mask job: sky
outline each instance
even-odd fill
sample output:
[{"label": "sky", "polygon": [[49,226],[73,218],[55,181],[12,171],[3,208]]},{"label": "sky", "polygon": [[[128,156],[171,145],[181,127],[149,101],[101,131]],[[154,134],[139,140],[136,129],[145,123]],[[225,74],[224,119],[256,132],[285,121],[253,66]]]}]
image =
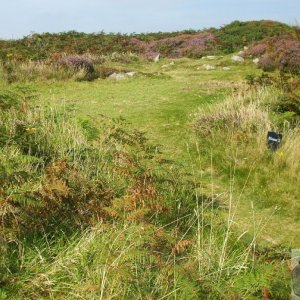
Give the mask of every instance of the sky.
[{"label": "sky", "polygon": [[0,38],[4,39],[19,38],[32,33],[53,32],[60,32],[72,30],[83,32],[111,32],[132,33],[166,31],[174,31],[186,29],[200,29],[212,27],[219,27],[234,20],[259,20],[264,19],[281,21],[291,25],[300,24],[300,0],[20,0],[0,0]]}]

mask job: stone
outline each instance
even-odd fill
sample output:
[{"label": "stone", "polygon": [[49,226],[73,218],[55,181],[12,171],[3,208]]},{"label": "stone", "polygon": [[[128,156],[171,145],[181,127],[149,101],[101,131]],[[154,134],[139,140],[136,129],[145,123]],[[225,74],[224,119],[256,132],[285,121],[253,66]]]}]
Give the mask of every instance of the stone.
[{"label": "stone", "polygon": [[200,59],[204,59],[213,60],[217,57],[216,56],[208,55],[209,56],[204,56]]},{"label": "stone", "polygon": [[254,60],[253,58],[253,63],[258,64],[260,60],[259,58],[255,58]]},{"label": "stone", "polygon": [[233,55],[231,58],[232,61],[237,62],[244,62],[244,58],[240,56],[236,55]]},{"label": "stone", "polygon": [[126,75],[130,77],[131,77],[135,76],[136,72],[132,72],[134,71],[130,72],[127,72]]},{"label": "stone", "polygon": [[216,68],[213,66],[208,64],[204,64],[203,67],[207,70],[213,70]]},{"label": "stone", "polygon": [[112,74],[108,77],[109,79],[122,80],[126,79],[126,75],[122,73],[114,73]]},{"label": "stone", "polygon": [[160,54],[159,54],[154,58],[154,62],[158,62],[160,59]]}]

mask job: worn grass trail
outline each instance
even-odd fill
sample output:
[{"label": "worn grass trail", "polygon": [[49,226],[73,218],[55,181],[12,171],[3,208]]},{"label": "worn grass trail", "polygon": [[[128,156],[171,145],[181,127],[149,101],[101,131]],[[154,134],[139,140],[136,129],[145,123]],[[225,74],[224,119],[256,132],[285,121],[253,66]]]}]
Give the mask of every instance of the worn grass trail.
[{"label": "worn grass trail", "polygon": [[[35,85],[39,92],[44,104],[59,106],[72,106],[78,116],[84,117],[88,116],[95,118],[100,115],[111,117],[123,117],[135,127],[147,132],[147,136],[154,142],[160,143],[165,148],[178,153],[178,148],[183,148],[191,134],[189,123],[192,119],[191,114],[195,113],[198,107],[218,101],[221,101],[230,90],[230,83],[242,80],[248,72],[257,73],[254,67],[245,67],[245,70],[237,66],[227,73],[220,70],[210,72],[196,69],[204,63],[194,60],[182,59],[165,68],[161,68],[171,61],[162,61],[158,64],[148,63],[143,65],[137,64],[125,67],[138,71],[145,73],[134,78],[122,81],[106,80],[99,80],[92,82],[40,83]],[[211,81],[219,83],[210,85]]]}]

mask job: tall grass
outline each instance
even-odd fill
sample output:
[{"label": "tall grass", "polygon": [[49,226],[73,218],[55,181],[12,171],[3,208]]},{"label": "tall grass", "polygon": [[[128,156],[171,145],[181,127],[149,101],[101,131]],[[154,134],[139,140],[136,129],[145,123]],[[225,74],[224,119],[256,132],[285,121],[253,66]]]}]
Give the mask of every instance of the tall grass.
[{"label": "tall grass", "polygon": [[37,62],[29,61],[27,62],[20,62],[22,63],[14,62],[9,62],[2,66],[2,76],[4,80],[10,83],[15,82],[22,82],[35,81],[42,78],[42,79],[47,80],[53,79],[64,80],[69,79],[75,76],[79,72],[72,70],[68,70],[62,66],[54,65],[49,64],[45,62]]},{"label": "tall grass", "polygon": [[[201,111],[194,124],[194,129],[198,138],[199,146],[206,168],[209,168],[210,160],[208,149],[212,152],[215,168],[215,176],[221,178],[226,185],[226,178],[230,177],[234,166],[235,181],[237,188],[237,193],[242,193],[242,201],[245,209],[250,209],[250,200],[258,208],[273,211],[274,214],[289,217],[291,230],[296,230],[297,225],[293,223],[299,210],[298,199],[300,195],[298,190],[299,178],[299,153],[298,149],[299,141],[299,131],[295,125],[291,126],[287,120],[284,127],[275,121],[273,108],[275,108],[281,93],[272,87],[263,87],[240,92],[229,97],[222,103],[211,106]],[[283,141],[278,151],[274,152],[267,148],[266,135],[269,130],[283,133]],[[292,245],[294,241],[288,240],[289,236],[287,233],[284,241]],[[269,224],[267,232],[272,235],[272,228]],[[276,242],[281,243],[282,239]]]},{"label": "tall grass", "polygon": [[[124,299],[132,298],[149,299],[190,299],[259,298],[265,286],[279,299],[284,299],[285,281],[272,283],[274,272],[285,274],[285,269],[280,263],[269,269],[263,256],[256,251],[256,239],[262,227],[256,225],[253,233],[238,234],[234,226],[238,199],[231,179],[231,184],[220,193],[215,185],[214,162],[210,159],[210,184],[204,184],[202,179],[197,178],[197,169],[203,167],[201,149],[198,147],[199,163],[194,163],[194,174],[191,178],[175,164],[168,164],[156,147],[148,143],[143,134],[130,128],[120,120],[78,120],[67,112],[38,107],[34,109],[18,100],[0,112],[0,129],[3,137],[0,144],[1,188],[0,201],[1,227],[1,299]],[[219,197],[228,194],[229,205],[222,206]],[[247,279],[256,284],[246,285]]]},{"label": "tall grass", "polygon": [[126,68],[109,67],[101,64],[104,62],[112,63],[113,62],[129,63],[138,61],[139,57],[130,53],[112,53],[114,54],[99,57],[79,56],[69,56],[63,57],[58,60],[30,61],[21,61],[21,62],[13,60],[7,61],[0,64],[0,79],[1,79],[9,83],[19,82],[20,83],[43,81],[66,81],[70,80],[77,81],[92,81],[99,78],[105,79],[115,72],[128,72],[131,70]]}]

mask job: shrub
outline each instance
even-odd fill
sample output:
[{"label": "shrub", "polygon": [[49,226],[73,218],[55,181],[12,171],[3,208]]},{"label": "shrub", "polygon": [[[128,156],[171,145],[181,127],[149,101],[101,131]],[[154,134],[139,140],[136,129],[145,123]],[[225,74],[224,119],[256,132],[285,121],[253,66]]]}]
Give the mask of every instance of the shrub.
[{"label": "shrub", "polygon": [[296,74],[291,74],[280,72],[280,76],[276,77],[273,79],[276,86],[277,87],[285,93],[296,93],[300,86],[300,80],[299,76],[295,75]]},{"label": "shrub", "polygon": [[15,107],[20,106],[21,102],[20,99],[16,98],[16,97],[13,93],[4,91],[5,92],[1,92],[0,97],[0,108],[4,110],[5,109],[9,109]]},{"label": "shrub", "polygon": [[259,76],[257,76],[257,77],[251,74],[246,76],[247,83],[251,86],[258,86],[263,87],[271,85],[275,84],[274,83],[274,79],[271,77],[270,77],[268,73],[263,73]]},{"label": "shrub", "polygon": [[281,71],[295,73],[299,73],[300,71],[300,41],[290,41],[286,42],[285,47],[284,49],[278,48],[277,51],[279,68]]},{"label": "shrub", "polygon": [[278,111],[280,112],[284,112],[288,111],[293,112],[299,116],[300,116],[300,98],[298,95],[290,93],[291,94],[286,94],[280,97],[279,102]]},{"label": "shrub", "polygon": [[78,71],[78,70],[83,69],[88,73],[90,73],[94,72],[94,67],[92,62],[89,58],[85,56],[74,55],[72,56],[68,56],[60,58],[57,62],[59,64],[68,67],[72,68]]},{"label": "shrub", "polygon": [[131,52],[121,53],[114,52],[109,56],[109,60],[113,62],[128,63],[136,62],[139,61],[139,57],[138,55]]},{"label": "shrub", "polygon": [[265,71],[272,71],[278,69],[283,72],[288,72],[296,74],[300,72],[300,41],[294,39],[292,35],[284,35],[280,36],[277,36],[266,39],[261,43],[255,45],[249,48],[245,53],[246,56],[258,56],[263,55],[260,60],[258,65]]},{"label": "shrub", "polygon": [[36,92],[33,88],[21,86],[16,85],[16,86],[4,88],[3,87],[0,93],[0,107],[2,111],[7,110],[21,110],[25,111],[27,108],[27,103],[31,100],[35,98],[36,98]]},{"label": "shrub", "polygon": [[271,72],[275,70],[276,68],[276,63],[272,57],[268,55],[263,55],[265,56],[261,57],[258,63],[258,66],[263,69],[263,71],[267,72]]},{"label": "shrub", "polygon": [[292,28],[287,25],[277,22],[265,20],[260,21],[253,21],[247,22],[235,21],[223,27],[215,32],[216,36],[220,42],[220,48],[227,53],[231,53],[238,50],[242,47],[250,43],[261,40],[268,37],[276,36],[292,32]]},{"label": "shrub", "polygon": [[[32,60],[36,61],[48,59],[54,56],[64,54],[70,56],[88,54],[97,55],[109,55],[115,52],[121,53],[128,52],[132,52],[142,55],[146,57],[150,57],[149,52],[151,50],[155,52],[161,51],[165,56],[180,57],[187,55],[193,57],[200,57],[205,52],[214,53],[220,50],[226,52],[233,52],[250,43],[261,40],[267,37],[276,36],[287,33],[293,34],[293,28],[287,25],[278,22],[266,21],[260,21],[242,22],[236,21],[219,29],[209,29],[209,31],[203,31],[187,30],[179,32],[164,32],[141,34],[134,33],[130,35],[117,33],[115,34],[111,33],[107,34],[103,32],[89,34],[73,31],[58,33],[54,33],[32,34],[19,40],[0,41],[0,58],[4,60],[10,55],[21,60]],[[182,45],[176,42],[182,41],[184,43],[189,40],[194,40],[192,45],[183,45],[183,48],[187,48],[187,54],[181,52]],[[203,41],[205,41],[205,46],[202,45]]]},{"label": "shrub", "polygon": [[166,57],[173,58],[178,58],[186,56],[191,57],[201,57],[209,53],[214,53],[216,48],[216,40],[214,34],[207,32],[203,32],[195,34],[188,34],[175,36],[149,42],[142,42],[135,38],[130,39],[133,49],[144,55],[149,59],[153,59],[158,53]]},{"label": "shrub", "polygon": [[266,52],[268,49],[268,45],[265,43],[260,43],[253,46],[249,47],[249,49],[245,51],[245,56],[259,57],[266,53]]}]

